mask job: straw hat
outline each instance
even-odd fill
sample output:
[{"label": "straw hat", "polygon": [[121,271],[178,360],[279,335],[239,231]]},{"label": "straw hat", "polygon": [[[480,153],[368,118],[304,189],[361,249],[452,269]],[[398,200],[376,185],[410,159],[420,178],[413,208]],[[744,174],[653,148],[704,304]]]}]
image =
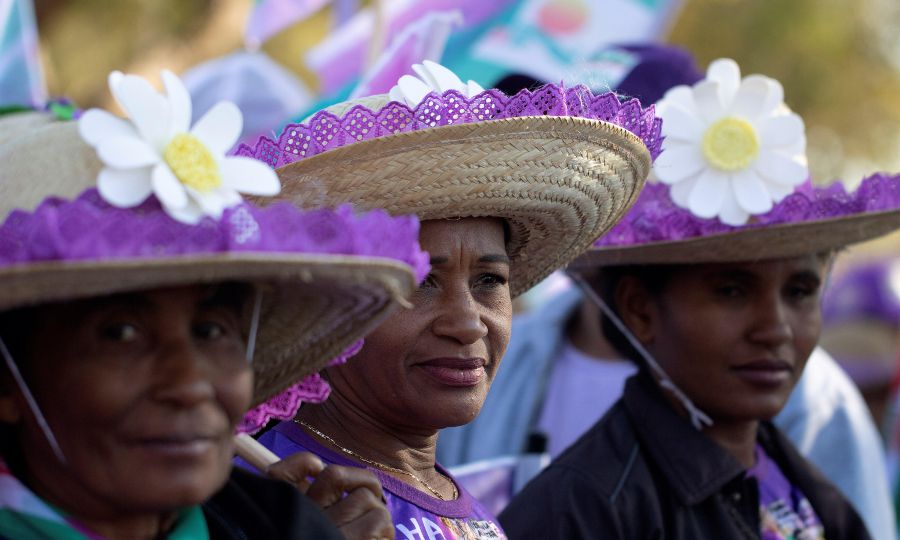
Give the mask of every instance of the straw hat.
[{"label": "straw hat", "polygon": [[706,78],[691,86],[683,85],[670,89],[656,105],[664,122],[665,150],[653,168],[659,183],[649,183],[632,209],[615,228],[572,264],[572,268],[640,264],[681,264],[752,261],[831,251],[891,232],[900,226],[900,177],[880,174],[865,179],[855,192],[847,194],[839,183],[826,188],[813,188],[808,179],[803,121],[783,104],[783,88],[777,81],[756,74],[741,79],[737,64],[726,58],[711,63]]},{"label": "straw hat", "polygon": [[[667,241],[653,241],[616,245],[611,244],[594,246],[571,264],[571,268],[617,265],[650,264],[684,264],[751,261],[794,257],[806,254],[832,251],[887,234],[900,228],[900,207],[888,210],[852,212],[851,205],[845,203],[846,215],[825,219],[813,219],[767,225],[762,223],[728,231]],[[900,196],[900,177],[879,177],[879,181],[894,185],[885,187]],[[826,207],[829,199],[819,194],[817,206]],[[858,191],[853,200],[862,201]],[[640,201],[634,208],[645,208]],[[900,197],[895,202],[900,203]]]},{"label": "straw hat", "polygon": [[[379,323],[401,299],[412,291],[416,283],[409,266],[395,259],[282,251],[193,253],[188,246],[179,254],[121,257],[100,255],[71,259],[10,261],[9,256],[22,237],[16,235],[27,220],[41,212],[64,219],[62,210],[55,214],[54,204],[67,205],[81,204],[98,212],[125,214],[155,222],[165,241],[192,227],[168,218],[154,199],[133,210],[115,209],[103,203],[92,189],[102,165],[93,149],[81,139],[75,122],[45,122],[14,116],[0,120],[0,133],[12,123],[31,127],[0,146],[0,279],[0,310],[123,292],[191,284],[239,281],[258,285],[263,295],[260,324],[254,359],[255,384],[254,403],[260,403],[295,381],[319,369]],[[53,238],[51,233],[39,229],[24,237],[35,242],[68,242],[73,238]],[[81,196],[72,203],[53,198],[72,199]]]},{"label": "straw hat", "polygon": [[415,213],[421,220],[486,216],[504,218],[512,232],[507,247],[511,262],[510,292],[515,297],[581,253],[619,220],[640,192],[659,144],[659,123],[651,109],[644,110],[636,100],[622,103],[612,94],[595,96],[584,87],[567,88],[555,85],[509,97],[496,90],[480,92],[456,79],[403,104],[394,93],[345,102],[317,113],[303,123],[286,126],[277,141],[261,138],[254,147],[242,146],[237,155],[253,156],[275,165],[284,187],[279,197],[303,206],[329,206],[347,202],[365,208],[383,208],[393,214]]}]

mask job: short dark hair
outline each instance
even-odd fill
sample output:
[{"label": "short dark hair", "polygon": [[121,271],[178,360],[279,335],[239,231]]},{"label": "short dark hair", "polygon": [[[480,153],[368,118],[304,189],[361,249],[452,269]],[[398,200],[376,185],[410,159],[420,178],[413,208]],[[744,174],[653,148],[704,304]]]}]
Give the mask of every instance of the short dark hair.
[{"label": "short dark hair", "polygon": [[[621,319],[621,310],[616,303],[615,294],[623,278],[630,276],[640,281],[646,288],[650,294],[657,298],[661,296],[668,284],[670,278],[676,270],[675,265],[628,265],[626,266],[610,266],[599,270],[588,282],[609,307],[615,315]],[[616,351],[643,369],[647,367],[643,357],[613,322],[601,312],[601,328],[604,336]]]}]

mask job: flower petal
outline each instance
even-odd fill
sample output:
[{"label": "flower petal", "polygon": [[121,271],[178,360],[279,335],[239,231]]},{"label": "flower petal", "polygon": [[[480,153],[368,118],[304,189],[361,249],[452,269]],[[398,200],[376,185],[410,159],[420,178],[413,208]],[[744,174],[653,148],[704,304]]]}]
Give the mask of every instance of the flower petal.
[{"label": "flower petal", "polygon": [[156,151],[147,144],[143,139],[125,136],[119,136],[103,139],[97,149],[98,156],[103,163],[111,167],[122,169],[127,169],[150,166],[160,162],[160,157]]},{"label": "flower petal", "polygon": [[671,102],[659,116],[663,119],[662,130],[665,137],[681,141],[691,141],[699,143],[703,135],[705,127],[700,119],[696,115],[692,114],[682,107]]},{"label": "flower petal", "polygon": [[728,225],[737,226],[746,224],[749,218],[749,214],[740,207],[735,197],[732,189],[727,189],[722,202],[722,208],[718,216],[720,221]]},{"label": "flower petal", "polygon": [[769,91],[767,95],[766,101],[763,107],[763,111],[767,112],[779,110],[781,108],[786,108],[784,101],[784,92],[783,87],[778,80],[766,77],[769,81]]},{"label": "flower petal", "polygon": [[697,173],[707,165],[697,144],[666,144],[664,150],[657,159],[653,167],[658,179],[665,184],[674,184]]},{"label": "flower petal", "polygon": [[160,163],[153,169],[152,178],[153,191],[164,207],[176,209],[182,209],[189,204],[188,198],[184,186],[165,163]]},{"label": "flower petal", "polygon": [[188,206],[198,206],[203,214],[211,217],[217,220],[221,218],[223,210],[228,206],[227,201],[229,197],[218,190],[201,193],[187,186],[186,191],[190,197],[192,203]]},{"label": "flower petal", "polygon": [[731,103],[737,91],[741,81],[739,65],[733,60],[728,58],[722,58],[714,61],[710,64],[707,70],[707,79],[718,83],[718,91],[722,103],[727,105]]},{"label": "flower petal", "polygon": [[81,136],[89,145],[96,148],[103,140],[113,137],[122,137],[139,138],[138,133],[130,123],[104,110],[98,109],[90,109],[84,113],[78,121],[78,129]]},{"label": "flower petal", "polygon": [[789,156],[777,151],[772,151],[763,149],[758,157],[754,167],[757,172],[769,180],[790,186],[797,186],[807,179],[809,175],[806,157],[803,155],[797,155]]},{"label": "flower petal", "polygon": [[475,96],[485,91],[483,87],[479,84],[472,80],[468,80],[466,87],[466,96],[470,98]]},{"label": "flower petal", "polygon": [[725,194],[729,186],[728,177],[723,173],[709,169],[706,169],[699,175],[693,190],[692,190],[688,199],[688,207],[691,212],[699,217],[708,219],[716,216],[721,209]]},{"label": "flower petal", "polygon": [[192,106],[191,97],[183,82],[175,74],[168,70],[163,70],[161,74],[162,80],[165,87],[170,109],[170,130],[168,135],[170,138],[179,133],[185,133],[189,131],[192,112]]},{"label": "flower petal", "polygon": [[234,103],[223,101],[218,103],[209,110],[203,116],[192,128],[191,133],[202,141],[214,155],[223,155],[231,149],[239,138],[243,127],[242,113]]},{"label": "flower petal", "polygon": [[147,199],[152,193],[151,170],[148,166],[143,168],[124,170],[108,168],[102,169],[98,176],[98,191],[103,199],[111,205],[122,208],[130,208],[138,205]]},{"label": "flower petal", "polygon": [[768,212],[772,207],[772,199],[763,181],[753,169],[744,169],[736,173],[732,178],[732,183],[736,199],[739,205],[742,209],[750,214],[758,215]]},{"label": "flower petal", "polygon": [[765,113],[764,108],[770,92],[770,87],[771,79],[762,76],[752,75],[744,79],[739,86],[732,102],[726,113],[744,118],[752,121],[752,120]]},{"label": "flower petal", "polygon": [[765,184],[768,192],[774,204],[779,202],[795,191],[794,187],[771,181],[764,177],[760,177]]},{"label": "flower petal", "polygon": [[724,110],[720,95],[719,86],[718,82],[707,80],[699,83],[693,87],[693,96],[700,116],[710,123],[714,122],[723,116]]},{"label": "flower petal", "polygon": [[223,184],[229,188],[238,192],[255,195],[272,196],[280,192],[281,186],[277,175],[269,166],[255,159],[244,157],[227,157],[222,162],[221,169]]},{"label": "flower petal", "polygon": [[124,108],[119,98],[119,86],[124,78],[124,74],[120,71],[112,71],[108,77],[108,85],[111,93],[120,107]]},{"label": "flower petal", "polygon": [[132,75],[125,75],[118,85],[118,93],[117,98],[141,135],[154,149],[161,150],[168,139],[170,115],[169,106],[166,98],[161,95],[143,78]]},{"label": "flower petal", "polygon": [[678,206],[685,209],[689,209],[689,198],[699,178],[699,174],[681,181],[670,186],[670,196],[674,203]]},{"label": "flower petal", "polygon": [[679,85],[668,90],[660,101],[656,105],[656,110],[658,115],[662,115],[665,108],[671,105],[677,105],[681,107],[687,112],[696,116],[698,116],[696,104],[694,100],[693,89],[686,85]]},{"label": "flower petal", "polygon": [[796,141],[804,136],[804,122],[797,114],[791,113],[790,114],[773,116],[765,118],[760,122],[760,141],[762,146],[768,148],[789,146],[796,143]]},{"label": "flower petal", "polygon": [[174,219],[181,222],[192,225],[199,223],[205,215],[197,204],[189,204],[181,208],[173,208],[166,206],[163,207],[167,214]]},{"label": "flower petal", "polygon": [[399,79],[397,85],[393,88],[397,88],[405,103],[412,108],[416,107],[432,90],[428,85],[417,78],[409,75],[404,75]]},{"label": "flower petal", "polygon": [[433,87],[441,93],[452,89],[465,92],[466,86],[454,72],[442,65],[430,60],[424,60],[423,65],[430,75],[436,85]]}]

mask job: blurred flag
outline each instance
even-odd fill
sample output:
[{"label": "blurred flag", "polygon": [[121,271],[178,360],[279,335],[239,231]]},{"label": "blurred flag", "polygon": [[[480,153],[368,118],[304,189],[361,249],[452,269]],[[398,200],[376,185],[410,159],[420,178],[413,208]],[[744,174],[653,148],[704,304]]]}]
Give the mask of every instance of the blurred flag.
[{"label": "blurred flag", "polygon": [[[366,59],[375,31],[376,18],[373,9],[367,8],[359,11],[318,45],[307,52],[305,56],[306,64],[319,76],[319,87],[323,95],[330,95],[341,91],[358,80],[367,69]],[[385,43],[391,43],[407,27],[430,13],[453,11],[459,11],[463,20],[462,27],[466,28],[481,24],[502,11],[516,0],[382,0]]]},{"label": "blurred flag", "polygon": [[538,80],[551,81],[564,80],[568,83],[590,82],[584,78],[612,80],[627,73],[631,66],[626,55],[611,55],[603,51],[613,44],[658,41],[680,7],[682,0],[526,0],[520,0],[515,12],[509,20],[490,29],[473,44],[468,56],[475,73],[467,69],[458,69],[461,76],[479,81],[492,81],[509,72],[526,74]]},{"label": "blurred flag", "polygon": [[0,0],[0,106],[21,106],[26,105],[43,107],[48,99],[39,51],[37,28],[31,0]]},{"label": "blurred flag", "polygon": [[366,73],[351,94],[350,98],[386,93],[394,86],[402,75],[413,74],[411,66],[426,60],[440,62],[447,42],[454,28],[461,26],[463,22],[462,14],[457,10],[444,12],[430,12],[401,31]]},{"label": "blurred flag", "polygon": [[312,93],[296,76],[260,51],[238,51],[195,66],[183,74],[183,80],[192,97],[194,122],[217,103],[224,100],[233,102],[242,110],[244,119],[241,140],[253,140],[260,135],[271,135],[272,131],[293,115],[311,105]]},{"label": "blurred flag", "polygon": [[248,48],[256,49],[269,38],[288,27],[308,17],[332,1],[333,0],[255,0],[254,6],[251,10],[245,30],[244,40]]}]

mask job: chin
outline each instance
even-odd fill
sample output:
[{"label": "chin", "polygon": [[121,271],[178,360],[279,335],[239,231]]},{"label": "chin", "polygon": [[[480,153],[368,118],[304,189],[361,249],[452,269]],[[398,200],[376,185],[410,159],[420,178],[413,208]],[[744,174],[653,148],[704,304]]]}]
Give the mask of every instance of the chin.
[{"label": "chin", "polygon": [[228,480],[232,468],[231,459],[223,460],[218,457],[187,466],[173,467],[142,467],[140,475],[134,478],[138,481],[128,486],[128,492],[133,493],[136,501],[140,500],[143,506],[161,508],[181,508],[203,503],[221,489]]}]

